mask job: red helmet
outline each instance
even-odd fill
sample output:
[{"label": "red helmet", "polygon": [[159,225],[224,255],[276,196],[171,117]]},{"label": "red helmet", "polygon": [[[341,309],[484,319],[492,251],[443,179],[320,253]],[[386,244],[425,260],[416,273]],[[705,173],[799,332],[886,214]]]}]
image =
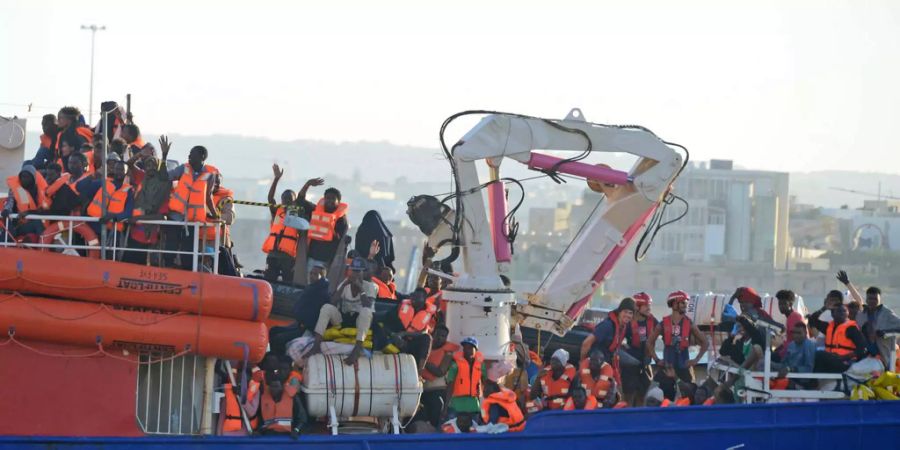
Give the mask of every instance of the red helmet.
[{"label": "red helmet", "polygon": [[685,291],[678,290],[673,292],[668,295],[667,300],[667,304],[670,308],[676,301],[688,301],[690,297]]},{"label": "red helmet", "polygon": [[640,292],[633,295],[633,299],[634,299],[638,307],[642,306],[647,305],[647,306],[652,305],[653,301],[651,296],[645,292]]}]

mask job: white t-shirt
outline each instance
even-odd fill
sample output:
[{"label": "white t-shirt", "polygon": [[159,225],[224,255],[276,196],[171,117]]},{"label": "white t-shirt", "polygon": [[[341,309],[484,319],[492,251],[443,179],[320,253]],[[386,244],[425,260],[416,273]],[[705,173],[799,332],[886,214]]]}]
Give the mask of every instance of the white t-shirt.
[{"label": "white t-shirt", "polygon": [[[362,289],[358,296],[353,297],[352,288],[349,282],[343,286],[341,293],[341,311],[344,313],[358,313],[363,307],[361,302],[363,294],[373,300],[377,297],[378,288],[373,282],[364,280],[361,281]],[[374,300],[372,306],[367,307],[370,309],[374,309]]]}]

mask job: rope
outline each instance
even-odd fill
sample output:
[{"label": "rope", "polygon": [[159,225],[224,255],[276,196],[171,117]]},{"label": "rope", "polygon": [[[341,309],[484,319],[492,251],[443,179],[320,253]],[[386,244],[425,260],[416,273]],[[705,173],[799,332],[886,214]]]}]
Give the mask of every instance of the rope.
[{"label": "rope", "polygon": [[84,315],[77,317],[64,317],[55,315],[44,310],[35,305],[25,296],[17,292],[13,292],[0,300],[0,304],[13,300],[18,299],[25,301],[28,306],[40,313],[55,320],[66,321],[73,321],[82,320],[95,315],[105,310],[111,317],[126,323],[137,326],[149,326],[158,324],[175,317],[185,315],[189,314],[184,312],[179,312],[172,314],[165,315],[161,318],[150,322],[137,322],[122,317],[116,314],[114,309],[103,303],[98,304],[97,309]]},{"label": "rope", "polygon": [[180,357],[190,353],[190,350],[185,350],[167,357],[154,360],[148,359],[146,362],[116,355],[105,350],[101,342],[97,344],[97,350],[90,353],[75,354],[46,352],[30,346],[15,338],[15,331],[10,330],[8,339],[1,343],[0,346],[4,346],[12,343],[32,352],[43,356],[52,357],[81,358],[86,358],[104,356],[138,365],[147,365],[169,361]]}]

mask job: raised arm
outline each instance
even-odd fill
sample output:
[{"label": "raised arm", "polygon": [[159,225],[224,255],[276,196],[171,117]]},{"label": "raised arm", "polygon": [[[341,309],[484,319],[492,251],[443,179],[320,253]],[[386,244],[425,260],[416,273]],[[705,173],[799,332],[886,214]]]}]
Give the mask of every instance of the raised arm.
[{"label": "raised arm", "polygon": [[325,182],[323,178],[314,178],[307,180],[298,192],[297,196],[298,200],[305,200],[308,189],[312,186],[322,186]]},{"label": "raised arm", "polygon": [[845,285],[850,292],[851,296],[855,301],[861,305],[865,304],[864,300],[857,288],[852,284],[846,271],[841,270],[837,273],[836,277],[841,283]]},{"label": "raised arm", "polygon": [[268,193],[267,200],[269,204],[270,213],[273,221],[276,215],[277,209],[274,205],[276,205],[275,194],[279,180],[284,175],[284,170],[279,167],[278,164],[273,164],[272,168],[274,177]]}]

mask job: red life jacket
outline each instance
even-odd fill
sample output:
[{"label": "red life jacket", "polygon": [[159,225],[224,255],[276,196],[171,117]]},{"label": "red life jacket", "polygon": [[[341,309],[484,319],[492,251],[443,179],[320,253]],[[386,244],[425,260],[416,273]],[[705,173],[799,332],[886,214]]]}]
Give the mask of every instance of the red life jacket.
[{"label": "red life jacket", "polygon": [[[687,350],[690,344],[691,322],[685,315],[682,318],[680,329],[680,341],[679,346],[681,350]],[[663,334],[664,344],[668,347],[673,346],[673,329],[671,315],[665,317],[662,322],[663,328]]]},{"label": "red life jacket", "polygon": [[690,406],[692,401],[688,398],[680,398],[675,402],[675,406]]},{"label": "red life jacket", "polygon": [[[629,325],[630,329],[630,346],[633,348],[640,349],[643,345],[640,332],[640,327],[637,320],[632,320]],[[644,329],[644,333],[643,337],[645,342],[650,331],[654,329],[659,322],[651,315],[646,318]]]},{"label": "red life jacket", "polygon": [[611,311],[608,316],[614,325],[614,337],[608,348],[609,352],[613,355],[615,355],[624,338],[625,328],[620,324],[617,313]]}]

